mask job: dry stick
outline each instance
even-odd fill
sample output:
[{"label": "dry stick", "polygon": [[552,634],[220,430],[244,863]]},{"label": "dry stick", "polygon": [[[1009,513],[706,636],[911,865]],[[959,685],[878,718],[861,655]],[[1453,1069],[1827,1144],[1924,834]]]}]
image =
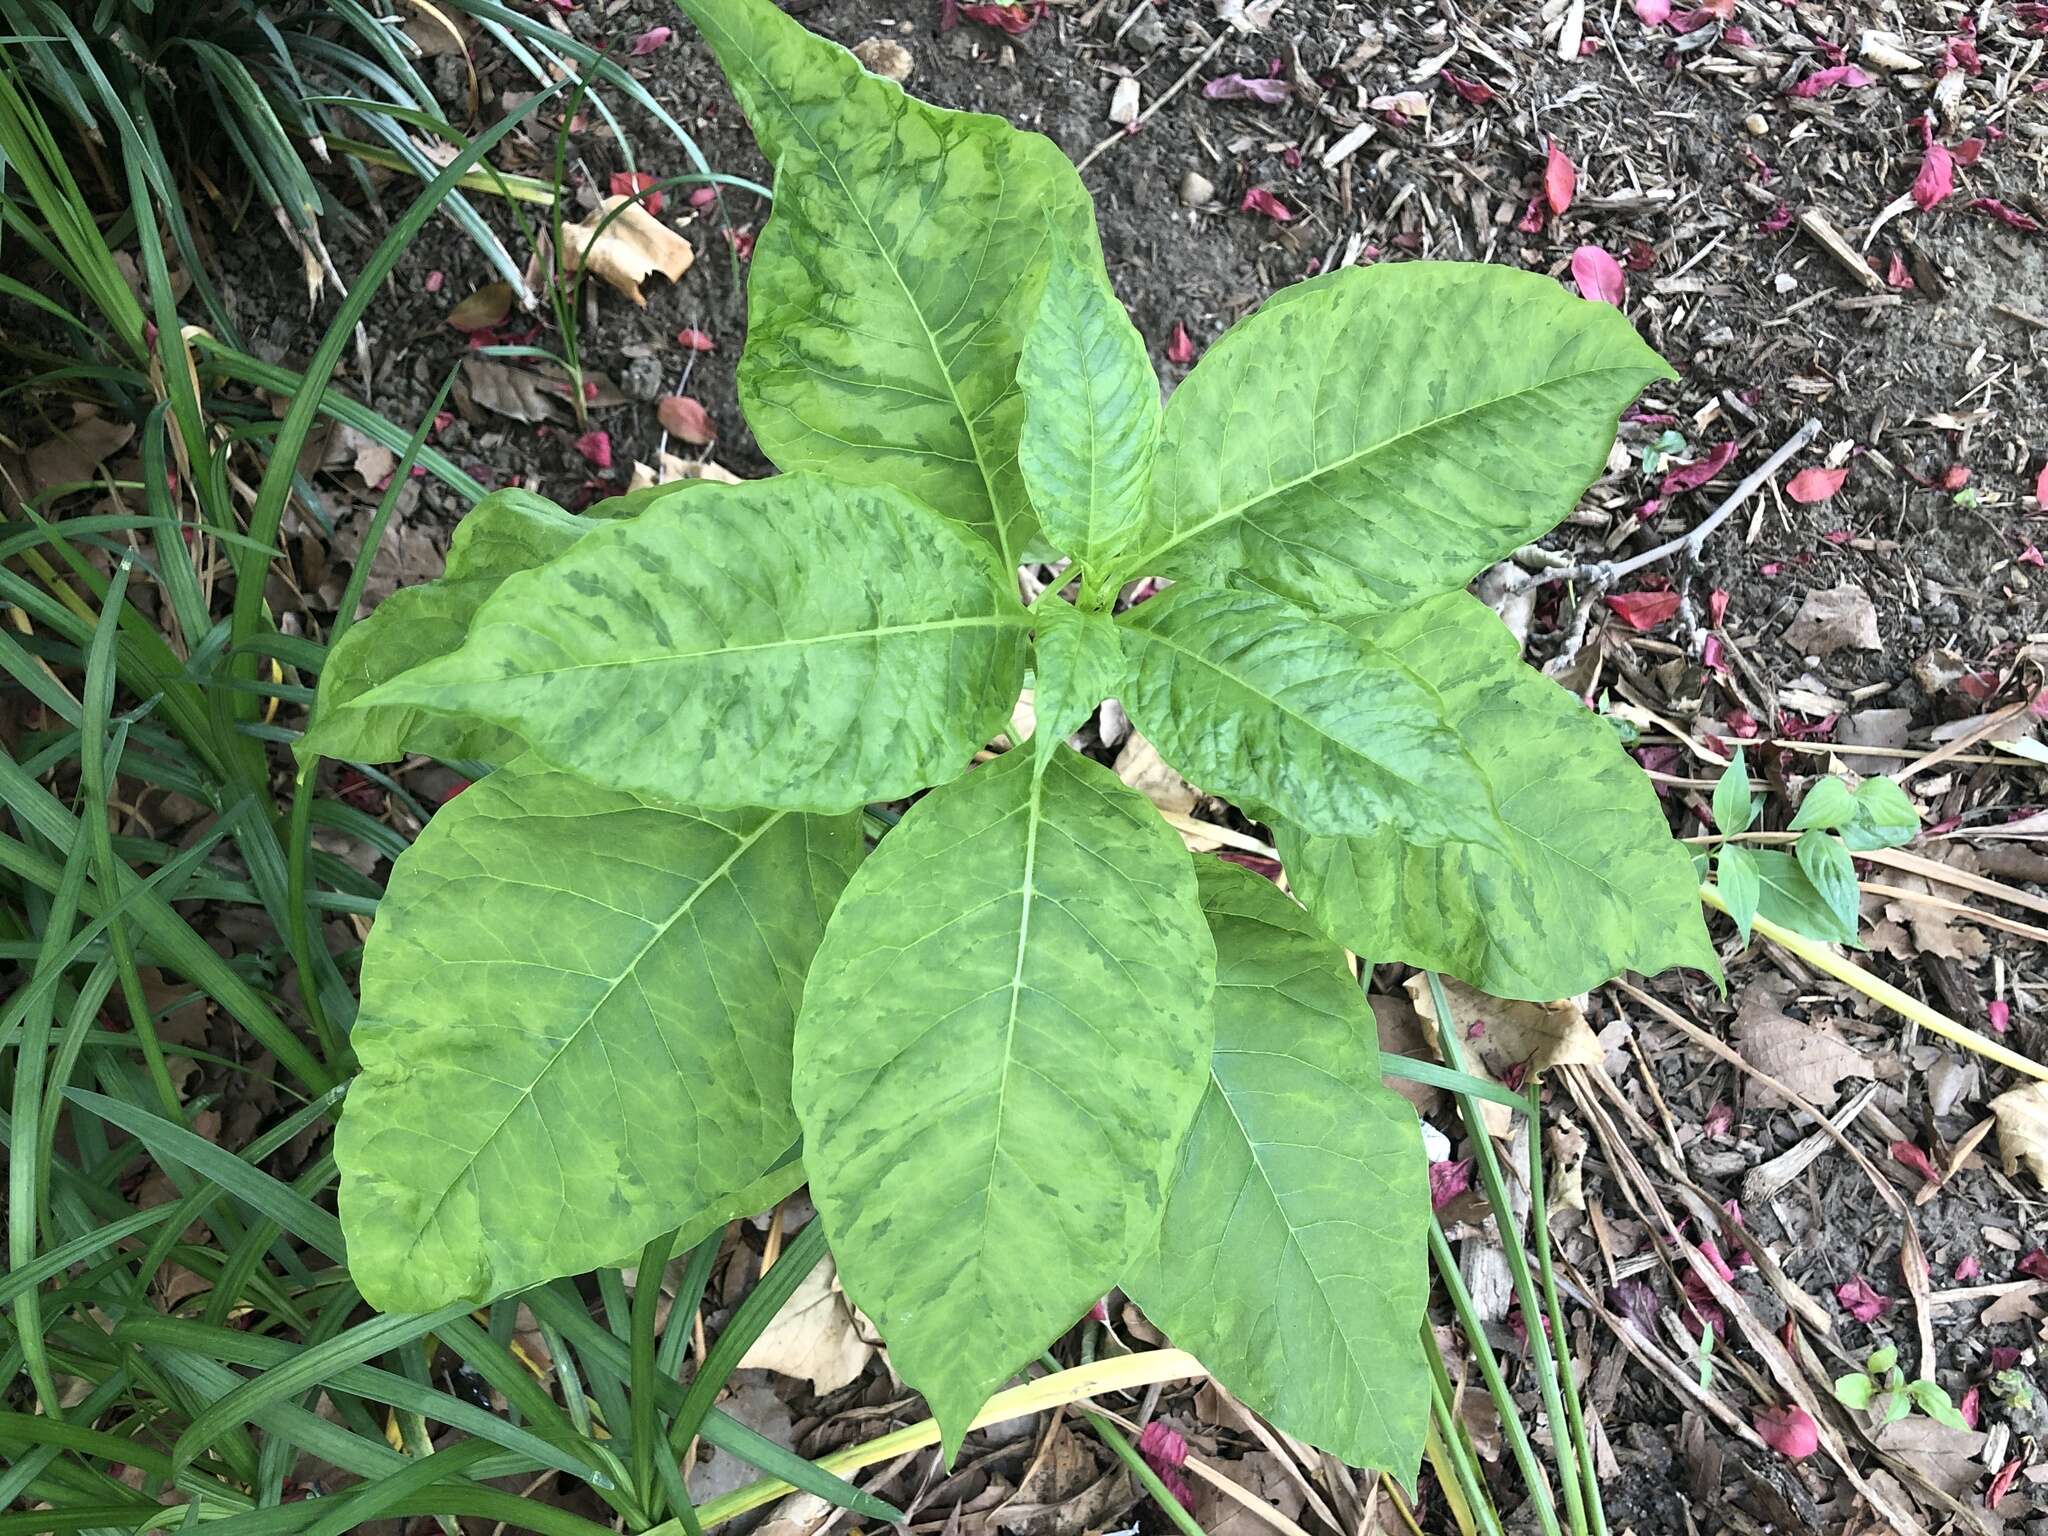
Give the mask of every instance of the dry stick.
[{"label": "dry stick", "polygon": [[1178,79],[1177,79],[1126,127],[1094,145],[1075,167],[1077,172],[1084,170],[1099,156],[1117,143],[1141,130],[1158,111],[1193,79],[1229,38],[1230,32],[1226,26]]},{"label": "dry stick", "polygon": [[1587,581],[1603,588],[1636,571],[1681,552],[1689,559],[1697,559],[1706,540],[1742,505],[1771,479],[1784,463],[1806,447],[1822,431],[1819,419],[1810,418],[1793,437],[1778,448],[1761,466],[1744,479],[1710,515],[1691,531],[1641,554],[1622,561],[1600,561],[1557,567],[1517,577],[1511,572],[1507,586],[1513,591],[1563,580]]}]

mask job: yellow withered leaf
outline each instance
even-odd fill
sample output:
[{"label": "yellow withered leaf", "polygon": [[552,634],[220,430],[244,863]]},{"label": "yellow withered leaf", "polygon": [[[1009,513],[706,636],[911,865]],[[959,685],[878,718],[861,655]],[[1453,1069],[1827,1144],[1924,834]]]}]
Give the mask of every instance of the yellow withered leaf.
[{"label": "yellow withered leaf", "polygon": [[[639,286],[651,273],[659,272],[673,282],[679,279],[695,261],[691,242],[670,229],[641,205],[622,196],[607,197],[599,211],[582,224],[566,225],[561,229],[565,258],[572,267],[587,264],[590,272],[644,308],[647,302]],[[614,209],[624,208],[611,218]]]}]

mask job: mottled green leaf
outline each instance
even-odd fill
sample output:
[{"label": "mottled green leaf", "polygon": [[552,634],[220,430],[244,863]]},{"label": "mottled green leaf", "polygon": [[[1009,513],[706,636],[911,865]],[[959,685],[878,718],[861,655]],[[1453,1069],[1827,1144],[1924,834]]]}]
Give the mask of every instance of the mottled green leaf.
[{"label": "mottled green leaf", "polygon": [[707,485],[673,501],[657,501],[630,521],[602,523],[549,566],[509,578],[478,612],[460,650],[379,688],[366,699],[485,720],[512,731],[545,761],[607,785],[699,807],[754,805],[831,813],[907,794],[956,774],[1006,719],[1021,684],[1028,617],[983,545],[902,493],[795,474],[737,485]]},{"label": "mottled green leaf", "polygon": [[1797,864],[1823,902],[1842,924],[1853,932],[1860,912],[1860,894],[1853,861],[1840,839],[1816,829],[1803,833],[1794,849]]},{"label": "mottled green leaf", "polygon": [[1757,808],[1743,748],[1737,745],[1733,758],[1717,780],[1712,799],[1712,807],[1716,830],[1724,836],[1733,837],[1747,831],[1756,820]]},{"label": "mottled green leaf", "polygon": [[1855,815],[1855,800],[1847,784],[1841,779],[1831,776],[1818,779],[1808,790],[1789,826],[1791,830],[1834,829],[1844,825]]},{"label": "mottled green leaf", "polygon": [[1201,895],[1216,943],[1215,1041],[1209,1084],[1182,1152],[1154,1249],[1124,1278],[1124,1288],[1176,1345],[1192,1352],[1233,1392],[1278,1427],[1354,1465],[1387,1470],[1412,1486],[1421,1452],[1431,1386],[1419,1339],[1428,1297],[1426,1258],[1431,1203],[1418,1122],[1410,1103],[1382,1085],[1374,1018],[1340,951],[1298,906],[1265,880],[1222,860],[1199,859]]},{"label": "mottled green leaf", "polygon": [[482,1299],[619,1259],[655,1236],[740,1196],[786,1154],[798,1131],[788,1092],[794,1022],[808,964],[861,849],[858,820],[752,810],[709,816],[596,787],[523,758],[450,801],[397,863],[364,953],[362,1010],[351,1037],[363,1068],[348,1097],[336,1144],[351,1272],[367,1301],[386,1310],[428,1310],[454,1299]]},{"label": "mottled green leaf", "polygon": [[1505,847],[1491,789],[1450,725],[1443,699],[1408,669],[1363,647],[1352,635],[1266,592],[1178,587],[1131,610],[1124,620],[1131,679],[1122,700],[1134,724],[1183,775],[1202,788],[1314,832],[1340,835],[1367,832],[1392,821],[1415,843],[1463,840]]},{"label": "mottled green leaf", "polygon": [[782,469],[823,469],[844,480],[894,485],[982,531],[1014,567],[1033,529],[1032,515],[1016,460],[1025,402],[1017,387],[1017,361],[1039,301],[1054,229],[1085,260],[1100,264],[1091,204],[1070,161],[1049,139],[1018,131],[1003,118],[935,109],[861,69],[848,52],[807,32],[766,0],[686,0],[684,8],[704,31],[776,171],[774,211],[757,242],[748,280],[748,339],[740,370],[741,403],[762,450]]},{"label": "mottled green leaf", "polygon": [[1740,845],[1722,844],[1715,855],[1717,886],[1729,915],[1736,923],[1740,937],[1745,944],[1749,941],[1752,924],[1761,900],[1760,874],[1754,852]]},{"label": "mottled green leaf", "polygon": [[442,578],[398,590],[344,634],[322,667],[313,727],[295,747],[303,762],[316,755],[366,763],[390,761],[414,751],[446,759],[506,760],[520,750],[516,736],[493,724],[457,716],[437,717],[411,705],[364,705],[361,696],[405,672],[457,649],[479,607],[509,575],[543,565],[575,543],[590,525],[531,492],[513,488],[486,495],[456,526]]},{"label": "mottled green leaf", "polygon": [[1024,346],[1017,379],[1028,401],[1019,452],[1024,478],[1046,539],[1084,566],[1092,582],[1113,573],[1113,560],[1124,549],[1142,517],[1161,418],[1160,391],[1144,342],[1110,286],[1099,256],[1092,248],[1079,257],[1062,246],[1052,261],[1036,320]]},{"label": "mottled green leaf", "polygon": [[1495,997],[1545,1001],[1572,996],[1629,969],[1649,975],[1678,964],[1719,975],[1690,859],[1671,836],[1655,791],[1609,724],[1520,660],[1516,641],[1490,610],[1468,594],[1454,593],[1346,626],[1363,645],[1408,668],[1439,695],[1470,756],[1484,767],[1507,836],[1505,852],[1463,842],[1417,847],[1393,824],[1350,838],[1316,837],[1283,825],[1274,829],[1292,888],[1337,939],[1362,956],[1446,972]]},{"label": "mottled green leaf", "polygon": [[1775,849],[1723,849],[1720,868],[1725,898],[1725,859],[1728,852],[1742,852],[1756,873],[1755,913],[1767,920],[1820,941],[1861,948],[1854,922],[1846,922],[1815,889],[1793,853]]},{"label": "mottled green leaf", "polygon": [[1031,609],[1034,626],[1034,750],[1041,761],[1048,760],[1058,745],[1084,723],[1102,701],[1118,691],[1125,675],[1120,628],[1106,615],[1082,612],[1048,592]]},{"label": "mottled green leaf", "polygon": [[1901,846],[1912,841],[1921,831],[1918,811],[1902,787],[1889,776],[1873,776],[1860,782],[1854,792],[1854,814],[1840,832],[1846,847],[1853,852],[1869,852],[1879,849]]},{"label": "mottled green leaf", "polygon": [[1464,586],[1473,574],[1557,525],[1604,466],[1621,410],[1649,383],[1674,376],[1614,306],[1575,299],[1549,278],[1500,266],[1427,262],[1350,268],[1285,289],[1212,346],[1169,401],[1152,486],[1147,534],[1131,566],[1146,573],[1217,582],[1233,572],[1312,607],[1342,614],[1389,608]]},{"label": "mottled green leaf", "polygon": [[798,1026],[795,1091],[812,1191],[849,1295],[878,1323],[899,1374],[928,1398],[951,1456],[986,1396],[1065,1330],[1124,1275],[1150,1239],[1180,1145],[1204,1088],[1215,956],[1186,851],[1148,803],[1103,767],[1062,748],[1041,773],[1029,753],[1012,752],[925,797],[882,842],[848,889],[816,958]]}]

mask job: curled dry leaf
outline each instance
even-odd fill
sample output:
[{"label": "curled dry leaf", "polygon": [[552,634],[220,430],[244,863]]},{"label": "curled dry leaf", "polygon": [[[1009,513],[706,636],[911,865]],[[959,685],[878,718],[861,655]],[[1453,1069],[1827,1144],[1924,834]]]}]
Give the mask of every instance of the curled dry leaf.
[{"label": "curled dry leaf", "polygon": [[128,444],[136,430],[132,423],[112,421],[89,409],[80,411],[66,430],[30,450],[27,457],[29,476],[38,490],[60,485],[72,485],[92,481],[103,462]]},{"label": "curled dry leaf", "polygon": [[[1605,1053],[1585,1018],[1580,999],[1544,1003],[1499,1000],[1484,994],[1449,976],[1441,978],[1451,1013],[1451,1024],[1469,1066],[1502,1085],[1518,1091],[1529,1075],[1562,1065],[1601,1066]],[[1414,1008],[1434,1043],[1437,1019],[1426,976],[1417,973],[1405,982]],[[1490,1134],[1503,1137],[1511,1133],[1510,1115],[1505,1106],[1488,1103],[1482,1106]]]},{"label": "curled dry leaf", "polygon": [[[647,302],[639,286],[651,273],[659,272],[673,282],[681,277],[694,262],[692,244],[659,221],[646,208],[623,197],[606,197],[600,210],[583,223],[563,226],[562,235],[565,256],[572,266],[581,266],[644,308]],[[612,209],[624,209],[605,223]]]},{"label": "curled dry leaf", "polygon": [[809,1381],[817,1395],[829,1394],[859,1378],[873,1353],[853,1308],[837,1284],[836,1271],[830,1258],[825,1256],[798,1285],[774,1319],[749,1348],[736,1368],[769,1370],[788,1377]]},{"label": "curled dry leaf", "polygon": [[717,429],[705,407],[692,397],[671,394],[657,403],[657,416],[666,431],[693,445],[704,446],[716,441]]},{"label": "curled dry leaf", "polygon": [[448,314],[448,323],[457,330],[468,333],[491,329],[506,319],[512,307],[514,292],[510,282],[498,281],[480,288],[455,305]]},{"label": "curled dry leaf", "polygon": [[1802,654],[1824,657],[1844,649],[1882,650],[1875,607],[1865,591],[1852,583],[1809,592],[1799,613],[1785,632],[1785,640]]},{"label": "curled dry leaf", "polygon": [[2048,1082],[2038,1081],[2009,1091],[1992,1100],[1990,1107],[1997,1126],[2000,1149],[2006,1171],[2010,1174],[2024,1165],[2042,1185],[2048,1186]]}]

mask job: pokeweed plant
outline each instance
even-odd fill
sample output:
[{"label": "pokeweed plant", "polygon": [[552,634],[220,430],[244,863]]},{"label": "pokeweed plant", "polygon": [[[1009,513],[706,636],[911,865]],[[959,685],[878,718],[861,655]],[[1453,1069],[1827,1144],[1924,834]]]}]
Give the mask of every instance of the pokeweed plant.
[{"label": "pokeweed plant", "polygon": [[[460,524],[442,580],[394,595],[332,651],[302,753],[378,762],[411,750],[499,765],[437,814],[396,866],[363,957],[359,1063],[336,1144],[351,1272],[371,1303],[407,1311],[502,1294],[627,1256],[673,1228],[701,1234],[808,1181],[844,1283],[933,1408],[950,1455],[982,1402],[1114,1285],[1278,1425],[1350,1461],[1414,1477],[1431,1396],[1422,1346],[1430,1204],[1414,1112],[1381,1084],[1373,1018],[1339,948],[1446,970],[1495,995],[1545,999],[1680,962],[1717,973],[1689,863],[1611,728],[1522,664],[1507,630],[1462,588],[1478,570],[1557,523],[1604,463],[1622,407],[1668,370],[1618,313],[1525,272],[1427,262],[1339,272],[1283,291],[1214,346],[1164,407],[1143,343],[1108,285],[1087,194],[1059,149],[996,118],[932,109],[758,0],[688,0],[775,167],[775,205],[752,260],[741,402],[776,478],[652,488],[573,516],[519,491],[489,496]],[[1111,695],[1181,773],[1275,827],[1301,905],[1237,866],[1193,858],[1147,800],[1064,741]],[[1068,582],[1023,605],[1015,569],[1045,545],[1072,559]],[[1009,719],[1030,667],[1034,738],[967,771]],[[861,807],[923,794],[865,857]],[[1119,593],[1145,575],[1171,587],[1119,614]]]}]

